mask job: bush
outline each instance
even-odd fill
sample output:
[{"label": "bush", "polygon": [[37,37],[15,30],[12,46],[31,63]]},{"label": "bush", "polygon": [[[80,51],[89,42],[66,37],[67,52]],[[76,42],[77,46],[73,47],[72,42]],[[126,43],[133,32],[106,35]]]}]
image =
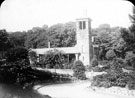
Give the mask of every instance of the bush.
[{"label": "bush", "polygon": [[105,74],[94,76],[93,79],[92,86],[105,87],[110,87],[114,86],[125,87],[127,85],[129,89],[135,89],[135,81],[134,83],[135,79],[135,74],[134,72],[130,73],[123,72],[121,65],[122,63],[120,59],[114,59],[110,64],[105,67],[108,67],[104,69],[108,69],[107,73]]},{"label": "bush", "polygon": [[131,73],[123,72],[122,67],[121,63],[122,65],[122,63],[120,59],[114,59],[110,64],[106,66],[108,71],[107,72],[106,74],[98,75],[94,77],[93,78],[92,86],[105,87],[109,87],[116,86],[123,87],[128,86],[129,89],[135,89],[135,81],[134,83],[135,79],[135,72],[129,72]]},{"label": "bush", "polygon": [[29,65],[26,65],[26,61],[25,60],[19,61],[21,60],[14,62],[11,63],[11,62],[0,66],[0,72],[1,76],[0,80],[2,83],[6,83],[19,84],[20,86],[24,86],[25,84],[30,82],[34,80],[34,78],[31,74],[31,76],[29,76],[28,71],[32,69],[31,68]]},{"label": "bush", "polygon": [[103,70],[103,68],[101,67],[97,67],[97,66],[93,68],[93,71],[96,72],[102,72]]},{"label": "bush", "polygon": [[18,48],[13,48],[7,51],[6,54],[6,63],[1,65],[0,68],[0,82],[7,83],[18,84],[22,86],[23,86],[27,83],[28,83],[35,78],[33,76],[29,76],[28,71],[32,69],[31,68],[29,61],[28,54],[28,50],[26,48],[22,48],[20,47]]},{"label": "bush", "polygon": [[[15,49],[12,49],[8,51],[6,55],[7,57],[7,61],[6,63],[2,63],[2,65],[0,65],[0,82],[2,83],[11,84],[15,84],[22,87],[23,88],[29,87],[30,89],[34,84],[36,82],[48,82],[53,81],[51,82],[58,81],[59,81],[59,78],[55,78],[52,76],[58,75],[56,76],[60,77],[60,75],[55,73],[52,73],[48,71],[43,71],[31,68],[30,64],[28,62],[28,56],[27,52],[28,53],[26,49],[24,48],[19,48]],[[66,80],[70,80],[67,75],[64,75],[65,78],[66,76]],[[14,57],[14,59],[11,59],[9,58]]]},{"label": "bush", "polygon": [[108,52],[107,50],[106,57],[108,60],[113,60],[116,56],[115,52],[113,50],[109,50]]},{"label": "bush", "polygon": [[108,64],[109,61],[107,60],[101,60],[103,61],[99,61],[99,64],[103,66]]},{"label": "bush", "polygon": [[118,62],[120,61],[116,58],[117,59],[115,59],[106,66],[109,66],[110,70],[109,68],[108,73],[113,74],[114,74],[114,75],[118,73],[122,73],[123,72],[122,68],[122,64]]},{"label": "bush", "polygon": [[[106,88],[114,86],[125,87],[128,81],[128,78],[126,78],[129,77],[128,75],[127,77],[125,75],[125,73],[121,73],[123,74],[114,74],[116,75],[112,74],[105,74],[99,75],[94,77],[93,80],[92,86],[105,87]],[[97,83],[94,83],[95,82]]]},{"label": "bush", "polygon": [[64,53],[63,52],[56,49],[52,50],[50,50],[46,52],[47,53],[43,55],[40,62],[41,62],[41,64],[46,66],[47,65],[52,65],[50,67],[48,66],[50,68],[57,68],[55,67],[63,68],[64,58]]},{"label": "bush", "polygon": [[94,67],[98,66],[98,61],[96,56],[95,54],[91,62],[91,66]]},{"label": "bush", "polygon": [[26,48],[22,47],[18,47],[16,48],[12,48],[7,51],[5,57],[6,55],[6,62],[10,62],[8,63],[13,62],[24,60],[25,60],[28,66],[30,64],[29,60],[28,51]]},{"label": "bush", "polygon": [[35,65],[37,62],[37,53],[34,51],[30,51],[29,54],[30,59],[31,63],[31,64]]},{"label": "bush", "polygon": [[77,78],[77,79],[81,79],[82,80],[86,79],[85,71],[85,67],[82,61],[78,60],[79,61],[75,61],[73,65],[73,69],[72,67],[74,74],[73,72],[73,76]]},{"label": "bush", "polygon": [[135,54],[131,51],[127,52],[126,53],[125,59],[128,60],[133,59],[131,58],[135,57]]},{"label": "bush", "polygon": [[127,52],[125,57],[126,63],[127,65],[133,67],[134,71],[135,69],[135,54],[134,53],[130,51],[131,52]]},{"label": "bush", "polygon": [[135,89],[135,81],[129,81],[127,85],[129,87],[127,88],[131,90]]},{"label": "bush", "polygon": [[86,65],[85,67],[86,71],[92,71],[92,69],[93,67],[89,65]]},{"label": "bush", "polygon": [[63,65],[64,67],[64,69],[72,69],[73,65],[72,61],[71,63],[67,63]]}]

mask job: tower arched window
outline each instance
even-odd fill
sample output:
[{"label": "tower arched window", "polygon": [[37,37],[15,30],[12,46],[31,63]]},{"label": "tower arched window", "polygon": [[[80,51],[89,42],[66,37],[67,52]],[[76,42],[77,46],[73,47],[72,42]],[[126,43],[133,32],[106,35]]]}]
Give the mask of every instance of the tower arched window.
[{"label": "tower arched window", "polygon": [[83,29],[86,29],[86,23],[87,22],[83,21]]},{"label": "tower arched window", "polygon": [[79,24],[79,29],[81,30],[86,29],[86,22],[84,21],[80,21]]},{"label": "tower arched window", "polygon": [[79,29],[82,30],[82,21],[80,21],[79,24]]}]

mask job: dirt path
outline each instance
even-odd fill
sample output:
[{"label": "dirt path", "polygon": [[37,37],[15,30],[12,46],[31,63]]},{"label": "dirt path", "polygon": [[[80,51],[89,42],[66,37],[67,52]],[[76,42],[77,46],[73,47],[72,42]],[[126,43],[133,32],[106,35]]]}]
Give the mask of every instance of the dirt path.
[{"label": "dirt path", "polygon": [[122,98],[120,97],[125,98],[135,98],[130,96],[129,97],[116,95],[102,93],[95,91],[91,88],[90,87],[90,81],[79,81],[77,82],[62,84],[58,84],[45,86],[39,89],[38,90],[39,93],[44,95],[48,95],[52,97],[53,98]]},{"label": "dirt path", "polygon": [[[116,88],[100,89],[94,89],[90,87],[91,80],[90,82],[90,80],[87,80],[83,81],[75,81],[71,83],[60,84],[56,84],[44,86],[37,90],[40,94],[52,96],[50,97],[55,98],[135,98],[135,93],[134,96],[124,95],[124,93],[122,94],[121,92],[123,92],[123,88],[119,90],[120,92],[116,91],[118,89]],[[91,73],[86,73],[87,77],[90,78],[91,76]],[[93,73],[92,75],[95,75],[100,74],[102,73]],[[38,86],[36,86],[35,89],[40,87],[40,85]],[[63,73],[63,72],[59,70],[59,73]],[[72,73],[70,70],[68,73]],[[124,88],[125,92],[127,91]]]}]

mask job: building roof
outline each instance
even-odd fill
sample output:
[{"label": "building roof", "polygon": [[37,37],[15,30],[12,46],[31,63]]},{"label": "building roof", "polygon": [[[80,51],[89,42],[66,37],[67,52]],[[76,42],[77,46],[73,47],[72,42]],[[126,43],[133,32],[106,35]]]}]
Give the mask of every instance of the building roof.
[{"label": "building roof", "polygon": [[43,48],[31,49],[31,51],[34,51],[38,54],[45,54],[47,51],[56,49],[62,51],[67,54],[76,54],[80,53],[78,48],[76,47],[60,47],[58,48]]}]

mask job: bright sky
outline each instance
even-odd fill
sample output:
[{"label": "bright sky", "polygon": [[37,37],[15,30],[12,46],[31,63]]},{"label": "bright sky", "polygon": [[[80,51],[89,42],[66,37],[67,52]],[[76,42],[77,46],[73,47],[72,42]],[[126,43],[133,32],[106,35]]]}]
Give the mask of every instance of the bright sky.
[{"label": "bright sky", "polygon": [[0,10],[0,29],[5,29],[8,31],[26,31],[29,29],[31,29],[38,26],[40,27],[46,24],[49,26],[59,23],[63,23],[71,21],[75,21],[77,18],[81,18],[88,17],[92,19],[92,28],[98,27],[101,24],[107,23],[111,25],[112,26],[121,26],[126,27],[130,26],[129,14],[132,14],[132,10],[133,4],[128,1],[122,0],[5,0],[2,4]]}]

